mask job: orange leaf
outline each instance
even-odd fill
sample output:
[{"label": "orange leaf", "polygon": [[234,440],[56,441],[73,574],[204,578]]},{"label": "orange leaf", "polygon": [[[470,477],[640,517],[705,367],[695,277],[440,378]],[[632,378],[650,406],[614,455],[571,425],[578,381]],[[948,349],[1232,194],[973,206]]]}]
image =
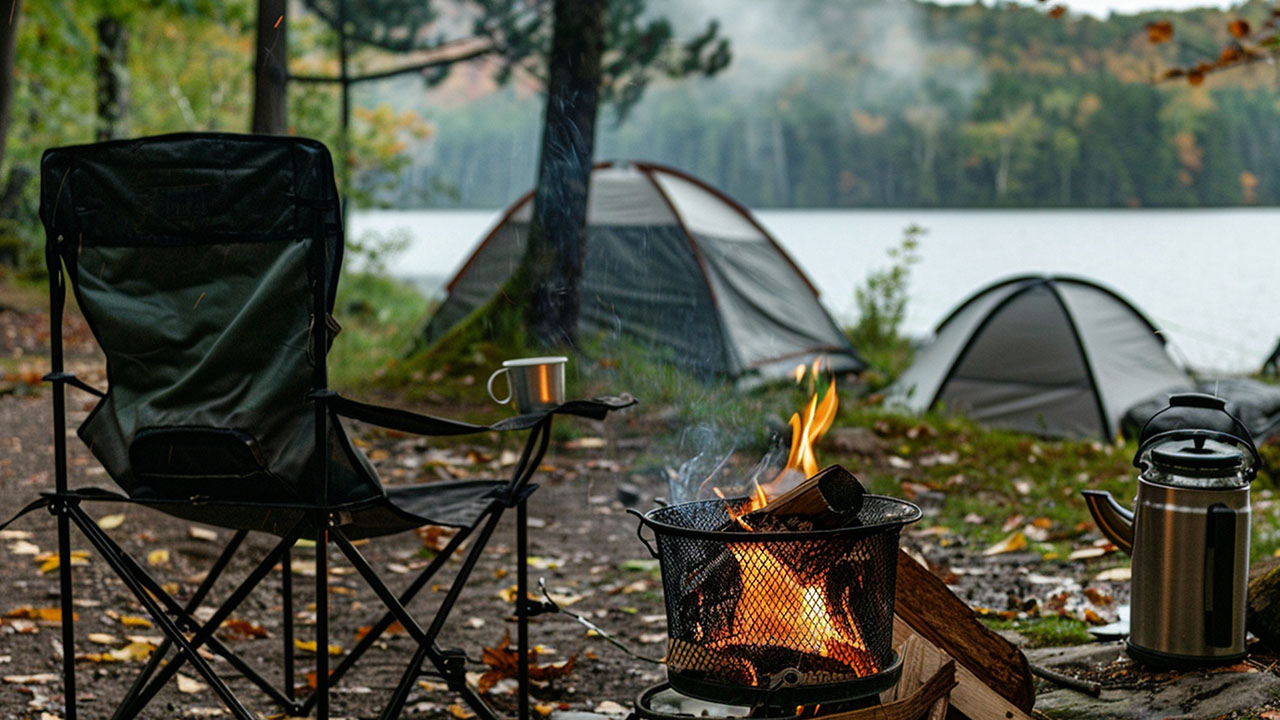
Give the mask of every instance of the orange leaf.
[{"label": "orange leaf", "polygon": [[1190,85],[1195,86],[1199,86],[1204,82],[1205,76],[1203,71],[1197,68],[1187,72],[1187,79]]},{"label": "orange leaf", "polygon": [[1146,26],[1148,41],[1155,44],[1167,42],[1173,39],[1174,31],[1171,21],[1158,21],[1150,23]]},{"label": "orange leaf", "polygon": [[[387,627],[383,634],[388,635],[407,634],[407,631],[399,621],[395,621],[391,625]],[[355,634],[355,640],[358,642],[363,640],[368,633],[372,631],[372,626],[363,626],[358,628]]]},{"label": "orange leaf", "polygon": [[218,634],[229,640],[245,640],[255,638],[265,638],[269,637],[268,631],[260,625],[243,619],[230,619],[223,622]]},{"label": "orange leaf", "polygon": [[1238,39],[1246,38],[1250,33],[1251,29],[1249,23],[1242,19],[1235,19],[1230,22],[1228,28],[1232,36]]},{"label": "orange leaf", "polygon": [[1224,65],[1236,62],[1241,59],[1240,50],[1239,46],[1233,43],[1224,47],[1220,53],[1218,60],[1219,65]]},{"label": "orange leaf", "polygon": [[[4,614],[4,619],[20,619],[35,620],[49,622],[60,622],[62,618],[62,613],[60,608],[34,608],[30,606],[23,606],[10,611]],[[78,620],[78,614],[73,613],[73,620]]]},{"label": "orange leaf", "polygon": [[[508,678],[516,678],[518,674],[519,656],[518,652],[510,647],[509,632],[505,632],[502,640],[497,647],[485,647],[482,652],[482,662],[490,668],[478,681],[477,686],[480,693],[486,693],[500,680]],[[529,678],[537,682],[547,682],[567,676],[572,672],[576,659],[576,653],[563,663],[538,665],[536,661],[538,653],[536,649],[530,649],[528,654],[529,666]]]},{"label": "orange leaf", "polygon": [[1065,15],[1067,8],[1062,5],[1055,5],[1048,10],[1047,14],[1050,18],[1057,19]]}]

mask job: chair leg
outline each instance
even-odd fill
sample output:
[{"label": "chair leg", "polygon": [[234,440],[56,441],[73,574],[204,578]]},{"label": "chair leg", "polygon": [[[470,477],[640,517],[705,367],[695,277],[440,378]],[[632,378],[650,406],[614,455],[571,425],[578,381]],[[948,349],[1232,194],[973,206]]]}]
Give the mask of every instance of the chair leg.
[{"label": "chair leg", "polygon": [[517,562],[517,597],[516,601],[518,666],[518,720],[529,720],[529,695],[530,689],[528,619],[529,612],[528,589],[527,501],[522,499],[517,506],[516,528]]},{"label": "chair leg", "polygon": [[66,510],[58,513],[59,572],[60,578],[62,638],[64,685],[64,713],[66,720],[76,720],[77,714],[76,704],[74,617],[72,574],[72,558],[70,554],[70,521]]},{"label": "chair leg", "polygon": [[197,654],[194,645],[186,639],[181,630],[157,600],[151,595],[146,586],[134,573],[127,563],[122,560],[125,555],[113,541],[98,529],[96,524],[76,504],[66,506],[77,526],[100,552],[103,558],[152,617],[161,630],[181,648],[186,657],[233,714],[241,720],[254,720],[254,716],[241,703],[202,657]]},{"label": "chair leg", "polygon": [[296,702],[295,681],[295,650],[291,549],[286,549],[281,560],[282,577],[281,582],[283,650],[283,680],[285,696],[292,702]]},{"label": "chair leg", "polygon": [[[248,531],[242,530],[236,533],[210,569],[208,573],[186,604],[185,610],[188,614],[194,612],[203,601],[247,536]],[[147,664],[121,702],[121,708],[131,706],[172,647],[172,641],[166,638],[153,653]]]},{"label": "chair leg", "polygon": [[329,614],[328,601],[328,539],[327,517],[317,517],[319,528],[316,535],[316,676],[317,720],[329,720],[329,684],[328,668],[329,664],[328,645],[329,636],[328,629]]}]

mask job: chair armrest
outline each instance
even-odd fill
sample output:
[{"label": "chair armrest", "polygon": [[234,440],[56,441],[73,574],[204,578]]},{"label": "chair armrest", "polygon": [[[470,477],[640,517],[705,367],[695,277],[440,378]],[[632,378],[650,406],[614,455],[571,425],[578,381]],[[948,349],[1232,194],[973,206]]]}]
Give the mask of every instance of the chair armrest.
[{"label": "chair armrest", "polygon": [[638,402],[628,394],[567,402],[549,410],[508,418],[491,425],[480,425],[427,415],[399,409],[358,402],[332,392],[324,394],[323,399],[333,411],[342,416],[386,428],[419,435],[436,436],[448,436],[469,434],[486,431],[514,431],[531,429],[553,414],[564,414],[601,420],[611,411],[627,407]]}]

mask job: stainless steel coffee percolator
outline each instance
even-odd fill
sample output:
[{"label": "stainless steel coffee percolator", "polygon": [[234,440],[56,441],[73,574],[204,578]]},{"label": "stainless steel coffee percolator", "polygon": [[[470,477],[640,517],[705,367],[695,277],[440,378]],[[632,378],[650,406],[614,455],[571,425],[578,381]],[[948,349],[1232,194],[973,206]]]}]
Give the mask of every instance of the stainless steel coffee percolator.
[{"label": "stainless steel coffee percolator", "polygon": [[1140,471],[1134,512],[1120,506],[1107,491],[1084,491],[1085,500],[1100,530],[1132,559],[1130,635],[1126,650],[1137,661],[1157,667],[1183,667],[1237,662],[1245,657],[1245,628],[1250,528],[1250,486],[1261,460],[1247,428],[1226,410],[1223,398],[1191,392],[1172,396],[1167,407],[1149,418],[1140,435],[1134,464]]}]

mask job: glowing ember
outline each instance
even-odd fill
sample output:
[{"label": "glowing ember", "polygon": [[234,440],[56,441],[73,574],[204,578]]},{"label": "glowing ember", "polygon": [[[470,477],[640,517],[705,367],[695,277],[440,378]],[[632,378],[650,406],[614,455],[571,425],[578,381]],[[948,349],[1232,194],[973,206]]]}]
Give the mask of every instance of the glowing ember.
[{"label": "glowing ember", "polygon": [[717,649],[743,644],[781,647],[838,661],[863,676],[878,672],[878,667],[868,649],[855,621],[837,622],[828,601],[824,580],[820,577],[807,583],[760,543],[736,543],[728,545],[739,565],[742,591],[729,636],[711,646]]}]

